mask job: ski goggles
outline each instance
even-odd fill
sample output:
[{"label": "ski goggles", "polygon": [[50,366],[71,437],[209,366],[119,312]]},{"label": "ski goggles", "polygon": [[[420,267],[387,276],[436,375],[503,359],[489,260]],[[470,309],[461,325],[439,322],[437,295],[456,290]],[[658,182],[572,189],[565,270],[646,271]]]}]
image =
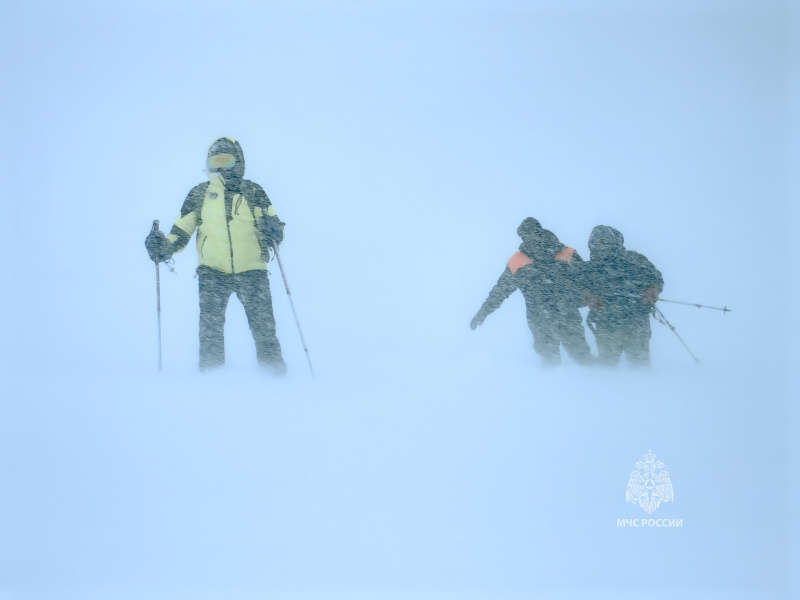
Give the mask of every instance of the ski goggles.
[{"label": "ski goggles", "polygon": [[207,159],[207,166],[210,171],[214,171],[229,170],[233,168],[236,163],[236,157],[232,154],[225,153],[212,156]]}]

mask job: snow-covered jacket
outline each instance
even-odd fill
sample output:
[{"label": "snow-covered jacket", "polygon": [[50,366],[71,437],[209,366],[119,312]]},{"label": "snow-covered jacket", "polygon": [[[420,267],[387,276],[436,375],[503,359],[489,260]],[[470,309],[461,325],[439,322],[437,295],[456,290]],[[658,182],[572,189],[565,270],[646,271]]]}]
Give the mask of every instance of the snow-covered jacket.
[{"label": "snow-covered jacket", "polygon": [[582,264],[579,273],[579,285],[583,291],[602,300],[604,308],[601,310],[609,319],[622,320],[635,316],[648,317],[653,305],[643,300],[643,293],[650,288],[660,293],[663,289],[664,281],[661,273],[643,254],[623,249],[612,256],[599,259],[594,258]]},{"label": "snow-covered jacket", "polygon": [[505,269],[492,289],[479,312],[486,317],[495,310],[517,289],[521,290],[525,299],[528,312],[554,308],[577,308],[579,304],[577,292],[573,282],[573,269],[575,264],[583,261],[580,255],[572,248],[560,243],[554,235],[547,230],[542,230],[545,243],[537,245],[523,243],[518,251],[509,259]]},{"label": "snow-covered jacket", "polygon": [[590,260],[580,265],[578,277],[580,286],[585,297],[593,297],[600,301],[597,308],[589,312],[588,319],[622,322],[635,318],[649,323],[649,314],[652,309],[652,304],[647,302],[643,296],[646,291],[651,290],[660,293],[664,286],[664,281],[661,273],[645,256],[637,252],[627,250],[624,245],[624,237],[619,231],[611,227],[600,225],[593,229],[589,242],[590,252]]},{"label": "snow-covered jacket", "polygon": [[[180,214],[167,237],[171,243],[173,254],[182,251],[197,230],[196,244],[199,264],[229,274],[268,269],[262,256],[269,256],[260,239],[257,219],[274,219],[281,234],[278,244],[282,241],[283,224],[278,219],[276,212],[263,188],[250,180],[238,179],[227,182],[218,174],[209,172],[209,181],[195,186],[188,194],[181,209]],[[238,156],[236,170],[242,176],[244,172],[244,158],[238,143],[231,138],[226,138],[235,144]]]}]

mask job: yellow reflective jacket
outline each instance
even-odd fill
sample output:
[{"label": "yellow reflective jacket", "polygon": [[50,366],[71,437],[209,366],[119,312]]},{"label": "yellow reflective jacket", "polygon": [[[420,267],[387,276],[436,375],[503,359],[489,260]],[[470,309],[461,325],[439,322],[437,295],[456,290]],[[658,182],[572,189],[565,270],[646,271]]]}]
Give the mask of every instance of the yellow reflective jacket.
[{"label": "yellow reflective jacket", "polygon": [[199,265],[229,274],[268,269],[261,253],[268,257],[267,249],[262,247],[256,223],[256,219],[275,219],[283,231],[283,224],[279,221],[273,206],[261,186],[249,180],[242,180],[237,190],[226,190],[225,182],[218,174],[209,173],[210,181],[194,187],[187,196],[180,213],[167,238],[171,242],[173,253],[183,251],[196,229],[197,233],[196,243]]}]

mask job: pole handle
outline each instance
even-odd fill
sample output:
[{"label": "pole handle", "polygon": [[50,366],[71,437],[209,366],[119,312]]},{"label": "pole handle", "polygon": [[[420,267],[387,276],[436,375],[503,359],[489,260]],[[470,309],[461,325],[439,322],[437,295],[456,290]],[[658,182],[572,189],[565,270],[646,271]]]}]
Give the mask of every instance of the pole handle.
[{"label": "pole handle", "polygon": [[159,220],[154,220],[153,223],[152,231],[159,231]]}]

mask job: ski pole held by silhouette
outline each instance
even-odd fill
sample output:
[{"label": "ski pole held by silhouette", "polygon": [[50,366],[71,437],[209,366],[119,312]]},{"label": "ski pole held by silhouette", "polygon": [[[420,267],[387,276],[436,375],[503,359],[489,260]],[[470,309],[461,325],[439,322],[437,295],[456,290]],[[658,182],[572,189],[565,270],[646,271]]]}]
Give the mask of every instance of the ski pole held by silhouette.
[{"label": "ski pole held by silhouette", "polygon": [[296,310],[294,306],[291,294],[286,276],[279,253],[277,244],[273,244],[272,248],[273,248],[282,276],[287,294],[302,344],[309,366],[312,377],[314,380],[314,372],[309,353],[300,325]]},{"label": "ski pole held by silhouette", "polygon": [[722,311],[724,313],[732,311],[726,306],[721,308],[694,303],[682,301],[671,300],[660,298],[657,301],[694,306],[698,308],[704,308]]},{"label": "ski pole held by silhouette", "polygon": [[[696,303],[666,299],[662,298],[658,298],[657,301],[671,303],[687,305],[696,307],[723,311],[723,313],[730,312],[733,310],[728,308],[726,306],[721,308],[712,306],[704,305]],[[640,295],[629,293],[615,293],[616,296],[639,299],[643,299]]]},{"label": "ski pole held by silhouette", "polygon": [[653,306],[653,315],[656,320],[661,323],[669,327],[669,328],[675,335],[696,362],[698,363],[700,362],[677,332],[675,328],[666,318],[663,313],[655,306]]},{"label": "ski pole held by silhouette", "polygon": [[[154,260],[156,272],[157,311],[158,331],[158,366],[159,370],[162,370],[162,354],[161,331],[161,315],[160,292],[160,277],[159,264],[158,259]],[[154,232],[159,232],[159,221],[154,219],[152,230]]]}]

